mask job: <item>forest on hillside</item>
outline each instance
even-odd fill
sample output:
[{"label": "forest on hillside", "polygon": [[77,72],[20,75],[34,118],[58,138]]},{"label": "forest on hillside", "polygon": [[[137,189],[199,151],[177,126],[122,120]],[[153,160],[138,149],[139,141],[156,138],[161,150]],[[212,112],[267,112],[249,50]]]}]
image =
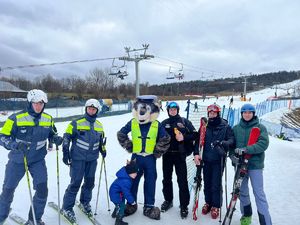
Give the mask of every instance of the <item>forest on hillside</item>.
[{"label": "forest on hillside", "polygon": [[[83,99],[91,97],[98,98],[128,99],[135,96],[135,83],[129,83],[121,82],[114,76],[110,76],[108,70],[103,70],[96,68],[83,78],[78,76],[73,76],[61,78],[56,78],[50,74],[38,77],[37,79],[31,80],[21,76],[3,77],[0,80],[9,82],[21,89],[28,91],[33,88],[38,88],[48,92],[50,97],[69,97],[75,99]],[[274,85],[282,83],[287,83],[300,78],[300,71],[278,71],[280,72],[275,72],[236,78],[228,78],[212,80],[206,80],[180,81],[166,84],[152,85],[145,83],[140,84],[140,94],[152,94],[167,98],[171,96],[198,95],[229,95],[243,92],[245,77],[247,81],[247,92],[262,89]]]}]

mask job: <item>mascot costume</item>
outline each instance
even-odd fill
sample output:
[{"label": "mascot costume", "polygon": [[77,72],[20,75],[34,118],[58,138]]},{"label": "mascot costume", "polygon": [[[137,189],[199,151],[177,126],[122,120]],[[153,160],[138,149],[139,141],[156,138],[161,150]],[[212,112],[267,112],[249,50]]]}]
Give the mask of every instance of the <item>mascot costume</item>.
[{"label": "mascot costume", "polygon": [[[157,97],[152,95],[145,95],[137,97],[132,110],[133,116],[134,118],[127,123],[117,134],[118,140],[121,146],[126,149],[130,153],[132,153],[132,160],[136,159],[139,170],[137,177],[133,181],[132,187],[131,191],[135,199],[135,204],[126,204],[125,212],[125,216],[131,215],[137,211],[137,198],[138,186],[141,178],[144,174],[144,201],[143,214],[149,218],[159,220],[160,218],[160,209],[154,205],[155,203],[155,189],[157,176],[156,165],[156,159],[162,156],[167,150],[169,146],[170,138],[168,134],[159,122],[156,120],[159,115],[159,106]],[[131,138],[130,140],[127,133],[131,133]]]}]

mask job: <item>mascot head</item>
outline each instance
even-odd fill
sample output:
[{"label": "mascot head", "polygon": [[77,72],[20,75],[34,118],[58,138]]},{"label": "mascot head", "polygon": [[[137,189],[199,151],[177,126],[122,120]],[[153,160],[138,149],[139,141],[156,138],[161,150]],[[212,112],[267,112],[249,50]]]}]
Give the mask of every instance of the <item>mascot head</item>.
[{"label": "mascot head", "polygon": [[155,121],[158,118],[159,114],[159,105],[157,96],[153,95],[142,95],[137,97],[135,102],[134,103],[132,111],[133,115],[133,117],[137,119],[140,124],[144,124]]}]

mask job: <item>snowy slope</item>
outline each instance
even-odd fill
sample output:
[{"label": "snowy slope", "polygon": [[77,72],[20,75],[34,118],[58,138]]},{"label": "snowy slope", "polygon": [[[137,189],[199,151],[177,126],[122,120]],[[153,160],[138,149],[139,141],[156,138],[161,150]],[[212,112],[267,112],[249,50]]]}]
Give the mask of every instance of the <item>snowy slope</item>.
[{"label": "snowy slope", "polygon": [[[280,225],[295,225],[300,221],[299,208],[300,204],[299,189],[300,181],[299,177],[300,173],[300,165],[298,159],[300,159],[300,143],[286,142],[270,137],[270,145],[266,153],[265,184],[265,190],[269,201],[273,224]],[[100,119],[103,123],[106,134],[108,138],[107,145],[108,155],[106,159],[106,163],[109,185],[115,178],[115,172],[131,157],[128,153],[120,147],[117,141],[116,133],[127,121],[131,119],[131,114],[102,118]],[[175,192],[174,207],[169,211],[161,215],[161,220],[154,221],[142,215],[142,205],[139,204],[138,212],[133,216],[123,219],[133,225],[148,224],[168,224],[177,225],[193,223],[196,224],[218,224],[218,220],[213,220],[208,216],[200,216],[196,223],[192,219],[190,214],[187,220],[182,220],[179,215],[178,191],[175,184]],[[24,177],[17,188],[12,206],[13,212],[17,212],[26,219],[29,207],[29,197],[27,183]],[[56,159],[56,152],[50,152],[46,157],[48,170],[49,190],[49,194],[48,201],[57,201]],[[104,177],[102,177],[100,192],[100,203],[98,206],[98,218],[104,225],[114,224],[114,220],[110,216],[108,212]],[[69,182],[68,167],[61,162],[62,153],[59,150],[60,158],[60,177],[61,199]],[[162,188],[162,183],[161,158],[157,162],[158,176],[156,194],[156,203],[159,207],[163,201]],[[2,147],[0,147],[0,183],[3,183],[5,167],[7,160],[7,151]],[[58,224],[57,215],[52,209],[46,207],[45,214],[43,218],[46,224]],[[233,170],[229,162],[228,164],[228,193],[232,186]],[[68,123],[56,123],[59,134],[62,135],[65,130]],[[95,208],[96,197],[99,173],[99,168],[96,175],[97,178],[92,203],[93,208]],[[143,204],[143,180],[141,180],[138,199],[138,202]],[[84,217],[80,216],[80,212],[76,209],[79,224],[90,224]],[[234,215],[233,224],[239,224],[239,220],[240,214],[238,209]],[[158,120],[162,120],[168,116],[164,111]],[[254,214],[254,219],[253,224],[258,224],[257,214]],[[203,205],[203,192],[201,192],[202,198],[199,205]],[[110,201],[110,207],[113,211],[113,205]],[[176,184],[176,176],[173,180]],[[14,224],[10,220],[9,224]],[[255,207],[252,211],[256,212]],[[191,210],[192,204],[189,205]],[[254,200],[252,203],[255,206]]]}]

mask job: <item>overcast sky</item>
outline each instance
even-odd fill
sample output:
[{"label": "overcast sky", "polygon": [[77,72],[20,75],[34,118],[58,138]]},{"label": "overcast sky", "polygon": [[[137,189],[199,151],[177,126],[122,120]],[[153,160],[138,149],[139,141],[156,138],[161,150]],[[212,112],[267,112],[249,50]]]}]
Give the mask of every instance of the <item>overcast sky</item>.
[{"label": "overcast sky", "polygon": [[[178,80],[166,80],[171,65],[171,72],[178,73],[182,62],[186,80],[204,79],[223,76],[236,76],[240,74],[272,72],[282,70],[299,70],[300,52],[300,1],[296,0],[164,0],[111,0],[107,1],[95,0],[53,0],[49,1],[39,0],[14,1],[10,0],[0,0],[0,68],[12,66],[80,60],[119,57],[125,55],[124,47],[141,48],[144,43],[150,44],[147,54],[155,55],[154,59],[141,61],[139,65],[141,77],[140,82],[159,83],[165,83]],[[112,59],[94,62],[1,71],[1,75],[23,74],[29,77],[49,73],[57,76],[78,75],[83,77],[96,67],[103,68],[109,68],[112,64]],[[135,80],[134,62],[126,62],[129,75],[123,82],[131,82]],[[115,65],[122,65],[123,61],[115,60]]]}]

